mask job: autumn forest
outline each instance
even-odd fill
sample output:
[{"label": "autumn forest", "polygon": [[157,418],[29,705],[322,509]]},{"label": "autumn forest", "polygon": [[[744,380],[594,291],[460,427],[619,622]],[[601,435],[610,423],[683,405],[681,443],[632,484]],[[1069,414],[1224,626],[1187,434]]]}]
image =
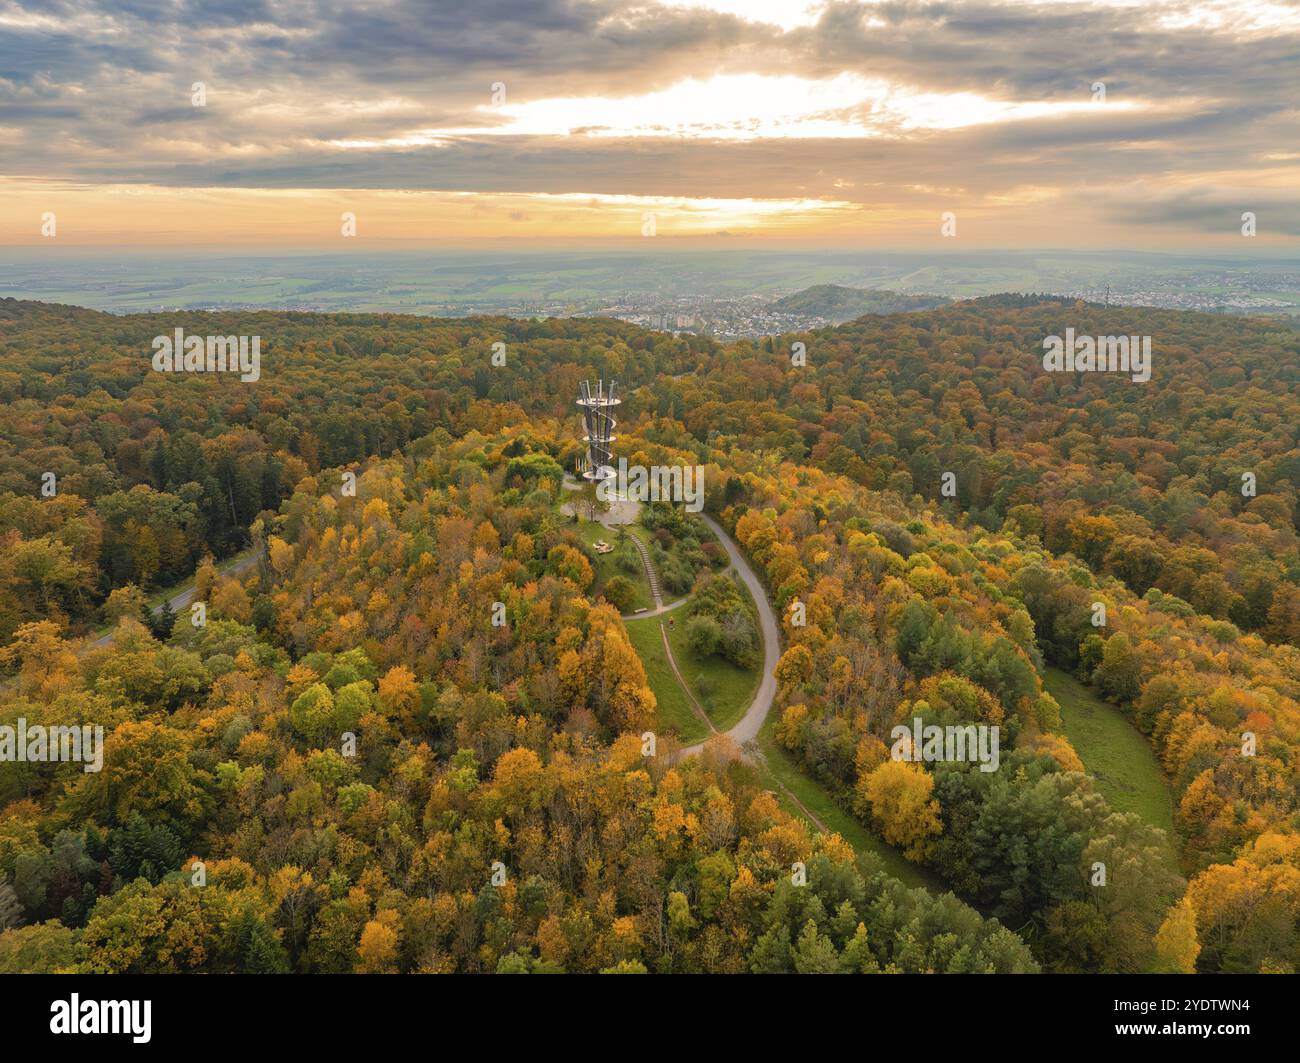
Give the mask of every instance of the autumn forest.
[{"label": "autumn forest", "polygon": [[[103,727],[102,765],[11,756],[0,763],[0,973],[1296,973],[1300,949],[1300,332],[1282,321],[1006,294],[751,341],[653,331],[609,318],[462,318],[273,312],[110,314],[55,304],[0,299],[0,728]],[[614,453],[632,466],[701,469],[703,510],[655,500],[624,524],[582,482],[581,381],[617,380],[622,398]],[[1153,336],[1153,377],[1043,371],[1043,339],[1065,332]],[[152,370],[150,340],[178,327],[193,335],[261,336],[261,378]],[[999,761],[900,756],[896,728],[998,728]]]}]

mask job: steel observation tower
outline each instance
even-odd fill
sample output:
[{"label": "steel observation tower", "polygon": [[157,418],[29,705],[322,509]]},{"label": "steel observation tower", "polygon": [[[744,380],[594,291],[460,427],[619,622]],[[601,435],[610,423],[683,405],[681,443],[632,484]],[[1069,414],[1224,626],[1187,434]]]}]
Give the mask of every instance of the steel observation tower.
[{"label": "steel observation tower", "polygon": [[617,423],[613,416],[613,408],[621,404],[621,400],[616,397],[616,383],[612,379],[607,386],[603,379],[597,381],[594,386],[588,381],[581,381],[577,403],[582,409],[585,433],[583,439],[587,449],[585,458],[581,463],[581,474],[583,479],[597,483],[616,475],[612,464],[612,446],[617,437],[612,433]]}]

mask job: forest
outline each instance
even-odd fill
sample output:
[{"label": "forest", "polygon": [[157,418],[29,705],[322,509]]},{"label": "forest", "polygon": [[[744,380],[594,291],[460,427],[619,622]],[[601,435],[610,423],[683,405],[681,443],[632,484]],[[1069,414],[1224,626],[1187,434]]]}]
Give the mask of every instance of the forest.
[{"label": "forest", "polygon": [[[0,972],[1295,972],[1300,964],[1300,546],[1300,332],[1276,321],[1001,295],[753,342],[656,333],[616,321],[271,313],[116,315],[0,299],[0,724],[103,725],[104,770],[36,762],[0,764]],[[616,377],[624,394],[617,451],[631,463],[703,467],[706,510],[748,557],[781,621],[774,740],[834,805],[939,886],[905,886],[875,854],[808,820],[753,756],[721,739],[685,758],[625,627],[635,563],[613,576],[561,503],[579,452],[578,381]],[[753,669],[760,649],[742,594],[719,572],[720,550],[677,508],[647,513],[649,544],[670,593],[693,595],[680,618],[692,647]],[[1110,804],[1068,737],[1047,669],[1066,671],[1123,714],[1154,752],[1173,801],[1173,832]],[[262,336],[258,382],[150,372],[150,338],[180,326],[188,333]],[[1153,380],[1042,372],[1042,339],[1065,330],[1154,337]],[[930,723],[998,725],[1004,746],[999,771],[891,759],[890,729],[918,717]],[[150,610],[159,591],[192,579],[207,622]]]}]

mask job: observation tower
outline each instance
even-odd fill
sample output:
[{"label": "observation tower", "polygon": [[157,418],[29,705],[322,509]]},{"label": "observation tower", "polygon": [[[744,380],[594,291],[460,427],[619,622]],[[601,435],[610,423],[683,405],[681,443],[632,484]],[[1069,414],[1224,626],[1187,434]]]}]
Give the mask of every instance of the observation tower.
[{"label": "observation tower", "polygon": [[583,479],[598,483],[616,475],[612,463],[612,445],[617,437],[612,433],[617,423],[613,416],[613,408],[621,404],[621,400],[616,397],[616,383],[612,380],[606,385],[602,378],[594,385],[584,380],[581,384],[577,403],[582,409],[585,433],[582,440],[586,443],[586,454],[581,463],[581,475]]}]

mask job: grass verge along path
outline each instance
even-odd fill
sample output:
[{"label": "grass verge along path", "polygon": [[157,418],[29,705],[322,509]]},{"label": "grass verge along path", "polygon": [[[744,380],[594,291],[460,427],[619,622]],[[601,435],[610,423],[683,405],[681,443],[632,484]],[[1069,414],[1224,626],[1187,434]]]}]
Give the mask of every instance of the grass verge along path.
[{"label": "grass verge along path", "polygon": [[712,732],[695,716],[685,690],[678,682],[664,650],[660,616],[623,620],[630,639],[646,671],[647,681],[657,700],[656,717],[656,730],[676,732],[684,743],[705,740]]},{"label": "grass verge along path", "polygon": [[[776,717],[771,715],[760,730],[757,739],[763,758],[761,769],[788,790],[827,829],[838,833],[859,853],[870,853],[878,859],[886,872],[910,887],[922,887],[941,894],[950,891],[937,875],[905,859],[900,852],[869,831],[862,823],[835,803],[829,792],[802,770],[776,740],[774,733]],[[791,808],[793,814],[800,814],[798,808]]]},{"label": "grass verge along path", "polygon": [[1059,703],[1066,735],[1111,807],[1119,811],[1136,812],[1147,822],[1166,831],[1173,843],[1173,802],[1167,782],[1156,757],[1146,739],[1118,708],[1102,700],[1090,689],[1065,672],[1055,668],[1048,668],[1044,677],[1047,690]]},{"label": "grass verge along path", "polygon": [[[690,604],[665,627],[674,659],[691,693],[707,713],[714,726],[721,731],[728,730],[738,722],[753,701],[761,679],[759,668],[742,668],[719,654],[701,658],[690,648],[686,633]],[[747,602],[750,614],[757,624],[757,609],[744,583],[732,576]]]}]

